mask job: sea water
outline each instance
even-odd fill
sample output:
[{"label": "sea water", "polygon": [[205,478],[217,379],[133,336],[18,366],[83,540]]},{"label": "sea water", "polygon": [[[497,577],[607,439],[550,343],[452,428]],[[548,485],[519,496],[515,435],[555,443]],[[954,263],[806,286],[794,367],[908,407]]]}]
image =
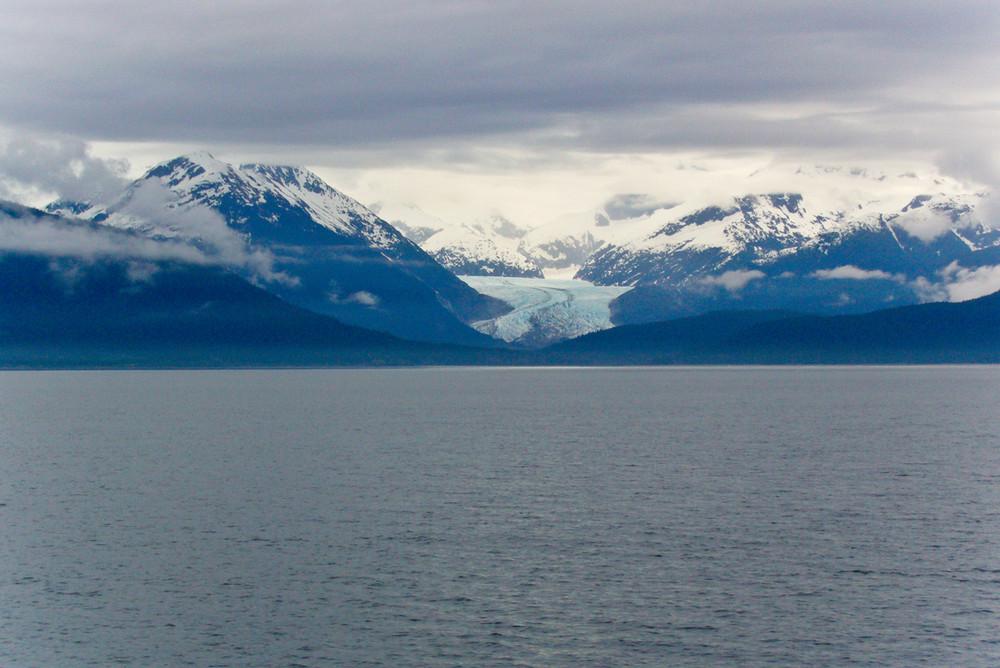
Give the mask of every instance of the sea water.
[{"label": "sea water", "polygon": [[592,369],[405,369],[29,372],[0,372],[0,666],[338,666],[997,665],[1000,657],[1000,373],[997,367],[752,367]]}]

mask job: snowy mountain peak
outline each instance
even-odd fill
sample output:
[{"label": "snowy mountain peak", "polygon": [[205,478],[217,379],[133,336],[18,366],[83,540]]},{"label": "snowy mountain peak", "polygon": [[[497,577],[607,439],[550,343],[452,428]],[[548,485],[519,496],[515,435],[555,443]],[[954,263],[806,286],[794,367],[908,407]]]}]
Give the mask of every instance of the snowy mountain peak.
[{"label": "snowy mountain peak", "polygon": [[[882,264],[891,260],[879,256],[888,241],[889,252],[906,251],[908,259],[894,259],[900,268],[927,273],[933,262],[922,256],[939,252],[925,245],[945,242],[948,235],[959,238],[970,251],[996,246],[997,237],[975,212],[983,196],[964,193],[914,194],[912,190],[905,198],[866,201],[839,208],[833,200],[813,199],[797,193],[748,194],[710,204],[692,203],[652,214],[643,225],[632,228],[636,233],[610,240],[589,258],[577,276],[600,284],[677,286],[685,283],[700,284],[710,277],[732,272],[765,272],[816,256],[815,262],[839,262],[884,272]],[[865,251],[863,246],[870,243],[880,251]],[[823,271],[838,268],[817,265]]]},{"label": "snowy mountain peak", "polygon": [[392,247],[405,241],[399,233],[360,203],[334,189],[312,172],[298,167],[252,163],[236,167],[215,158],[208,152],[201,151],[181,156],[160,164],[150,170],[116,208],[125,209],[136,188],[151,183],[158,184],[172,192],[178,207],[205,206],[219,210],[242,232],[256,236],[262,231],[249,228],[262,224],[280,227],[288,242],[306,242],[314,223],[347,237],[360,237],[380,248]]},{"label": "snowy mountain peak", "polygon": [[172,187],[183,183],[217,179],[221,176],[230,174],[234,171],[231,166],[217,159],[206,151],[196,151],[159,164],[148,171],[145,178],[159,178]]},{"label": "snowy mountain peak", "polygon": [[207,150],[201,149],[180,155],[178,159],[186,160],[194,164],[200,165],[208,171],[222,171],[228,168],[229,165],[219,160]]},{"label": "snowy mountain peak", "polygon": [[71,218],[90,218],[89,212],[95,208],[95,205],[85,201],[74,201],[61,199],[50,203],[44,207],[45,211],[53,214]]},{"label": "snowy mountain peak", "polygon": [[926,202],[933,198],[931,195],[917,195],[905,206],[903,207],[902,211],[905,212],[922,207]]},{"label": "snowy mountain peak", "polygon": [[758,197],[774,207],[785,210],[789,213],[798,213],[803,199],[803,195],[796,193],[778,193],[774,194],[769,194]]},{"label": "snowy mountain peak", "polygon": [[518,225],[507,218],[499,214],[494,214],[477,219],[468,226],[484,234],[499,236],[508,239],[519,239],[527,233],[528,229]]},{"label": "snowy mountain peak", "polygon": [[518,251],[518,240],[509,238],[498,232],[492,235],[476,226],[464,225],[460,227],[442,230],[430,236],[420,246],[440,263],[458,275],[521,277],[532,277],[541,278],[542,274],[538,266]]},{"label": "snowy mountain peak", "polygon": [[533,261],[520,252],[519,245],[527,230],[506,218],[496,214],[477,219],[473,222],[454,225],[428,214],[413,204],[377,202],[370,207],[445,267],[460,275],[522,277],[541,277],[541,271]]}]

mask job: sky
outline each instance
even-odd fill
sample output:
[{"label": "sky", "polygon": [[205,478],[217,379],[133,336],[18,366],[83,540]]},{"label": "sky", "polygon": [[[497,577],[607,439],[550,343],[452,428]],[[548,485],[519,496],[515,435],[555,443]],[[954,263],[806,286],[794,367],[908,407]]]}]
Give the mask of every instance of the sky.
[{"label": "sky", "polygon": [[914,0],[904,3],[869,0],[527,1],[515,0],[278,1],[137,3],[114,0],[4,0],[0,9],[0,195],[36,202],[52,195],[101,198],[154,164],[192,150],[207,149],[222,160],[288,163],[310,167],[336,187],[364,202],[406,202],[450,221],[498,213],[530,227],[569,212],[587,210],[620,193],[644,193],[675,200],[697,192],[741,192],[792,177],[799,168],[835,165],[893,175],[911,172],[955,179],[971,187],[1000,187],[1000,4],[994,0]]}]

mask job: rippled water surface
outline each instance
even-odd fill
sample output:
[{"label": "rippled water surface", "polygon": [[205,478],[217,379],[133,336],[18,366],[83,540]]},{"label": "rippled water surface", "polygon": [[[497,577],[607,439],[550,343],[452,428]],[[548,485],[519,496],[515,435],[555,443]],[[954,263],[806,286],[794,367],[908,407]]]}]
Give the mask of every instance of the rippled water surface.
[{"label": "rippled water surface", "polygon": [[0,373],[0,665],[394,666],[816,665],[998,665],[1000,647],[1000,369],[993,367],[932,368],[461,369]]}]

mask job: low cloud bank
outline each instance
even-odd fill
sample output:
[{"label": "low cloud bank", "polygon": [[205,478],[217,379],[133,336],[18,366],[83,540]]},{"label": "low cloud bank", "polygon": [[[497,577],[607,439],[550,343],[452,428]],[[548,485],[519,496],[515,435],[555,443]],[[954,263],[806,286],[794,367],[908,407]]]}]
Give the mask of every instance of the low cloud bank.
[{"label": "low cloud bank", "polygon": [[247,271],[253,278],[268,282],[294,283],[295,279],[274,269],[274,259],[269,253],[226,245],[200,244],[190,239],[154,237],[101,225],[84,223],[70,223],[55,217],[26,214],[17,218],[0,212],[0,251],[36,254],[57,258],[73,258],[91,262],[108,259],[129,262],[180,262],[205,266],[221,266]]},{"label": "low cloud bank", "polygon": [[924,302],[941,301],[959,302],[977,298],[1000,291],[1000,265],[971,268],[962,267],[956,260],[937,273],[937,280],[930,280],[923,276],[912,280],[901,274],[892,274],[879,270],[865,270],[852,265],[846,265],[827,270],[814,271],[810,276],[825,280],[890,280],[910,287]]},{"label": "low cloud bank", "polygon": [[153,239],[100,226],[69,224],[54,218],[29,216],[14,218],[0,214],[0,250],[60,257],[71,257],[94,261],[109,258],[128,260],[175,261],[197,264],[216,264],[202,251],[190,245],[175,241]]}]

